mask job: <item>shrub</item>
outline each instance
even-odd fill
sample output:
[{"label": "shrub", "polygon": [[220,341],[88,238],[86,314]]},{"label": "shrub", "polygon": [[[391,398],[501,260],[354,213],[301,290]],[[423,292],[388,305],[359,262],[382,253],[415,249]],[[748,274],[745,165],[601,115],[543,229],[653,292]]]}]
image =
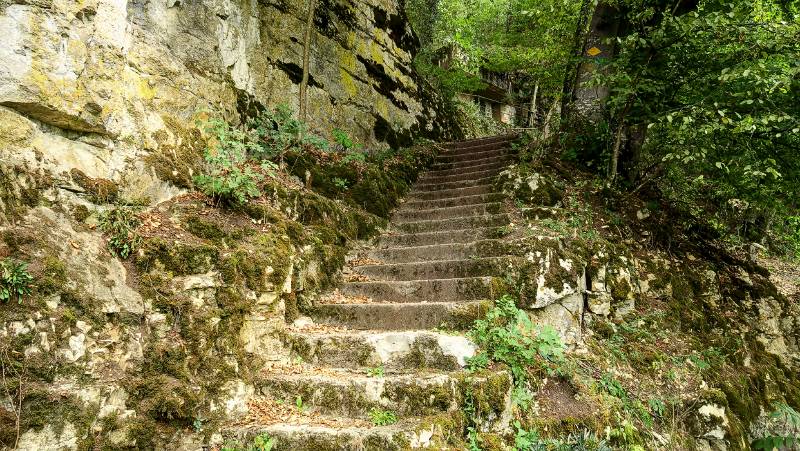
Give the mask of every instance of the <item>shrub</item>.
[{"label": "shrub", "polygon": [[372,423],[376,426],[386,426],[394,424],[397,422],[397,417],[393,412],[377,408],[373,408],[369,413],[370,419]]},{"label": "shrub", "polygon": [[526,312],[516,307],[514,298],[506,294],[497,301],[494,308],[490,310],[484,319],[476,321],[470,335],[490,360],[508,365],[517,384],[525,382],[530,371],[545,371],[550,374],[557,372],[564,359],[564,346],[557,332],[550,326],[539,327],[534,325]]},{"label": "shrub", "polygon": [[27,272],[27,263],[18,261],[13,259],[5,259],[0,262],[0,301],[7,302],[15,297],[20,304],[24,296],[30,295],[31,290],[31,284],[33,277]]},{"label": "shrub", "polygon": [[[205,151],[206,173],[194,177],[194,182],[203,193],[217,200],[230,205],[242,204],[249,198],[259,197],[261,193],[257,184],[263,180],[263,175],[255,170],[248,160],[248,153],[260,153],[261,148],[252,138],[248,132],[236,129],[221,120],[215,119],[208,122],[205,130],[211,134],[211,141]],[[275,166],[268,164],[264,169],[270,170]]]},{"label": "shrub", "polygon": [[119,207],[103,213],[99,216],[99,224],[101,231],[109,235],[108,244],[108,248],[112,254],[124,259],[128,258],[138,247],[141,243],[141,237],[136,233],[135,229],[139,226],[140,222],[136,214],[136,209],[128,207]]}]

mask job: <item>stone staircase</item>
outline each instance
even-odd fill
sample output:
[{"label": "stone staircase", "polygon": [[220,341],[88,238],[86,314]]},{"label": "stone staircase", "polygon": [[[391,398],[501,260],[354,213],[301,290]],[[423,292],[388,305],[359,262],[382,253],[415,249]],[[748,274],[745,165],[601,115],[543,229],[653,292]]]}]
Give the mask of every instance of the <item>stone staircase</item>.
[{"label": "stone staircase", "polygon": [[[349,270],[346,281],[331,298],[320,300],[313,315],[313,326],[292,329],[285,338],[288,346],[305,369],[298,371],[269,370],[256,385],[260,395],[294,404],[300,399],[304,408],[315,412],[313,418],[256,428],[248,435],[264,432],[275,438],[277,450],[358,450],[451,449],[465,435],[465,417],[461,413],[465,403],[471,405],[478,430],[505,431],[510,419],[510,377],[505,371],[470,374],[463,370],[466,359],[474,355],[476,348],[462,333],[491,306],[493,278],[501,275],[507,262],[504,241],[492,238],[511,220],[503,211],[502,195],[494,192],[493,180],[509,161],[510,137],[497,137],[449,144],[430,170],[422,176],[401,208],[394,213],[389,230],[380,238],[378,246],[359,255],[357,261],[366,262]],[[370,412],[378,409],[395,413],[398,423],[377,427],[370,422]]]}]

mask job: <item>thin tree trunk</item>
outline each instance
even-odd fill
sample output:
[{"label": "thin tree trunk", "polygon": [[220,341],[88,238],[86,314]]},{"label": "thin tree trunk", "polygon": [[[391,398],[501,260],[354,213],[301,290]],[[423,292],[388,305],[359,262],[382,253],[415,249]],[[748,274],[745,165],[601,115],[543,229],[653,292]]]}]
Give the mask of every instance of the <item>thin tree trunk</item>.
[{"label": "thin tree trunk", "polygon": [[538,110],[537,100],[539,88],[539,85],[537,81],[534,91],[531,104],[531,111],[530,120],[528,126],[532,127],[536,125],[538,117],[538,113],[537,108]]},{"label": "thin tree trunk", "polygon": [[307,118],[307,95],[309,76],[311,37],[313,26],[313,21],[316,5],[316,0],[309,0],[304,40],[303,55],[303,73],[299,93],[299,115],[301,121],[306,122]]}]

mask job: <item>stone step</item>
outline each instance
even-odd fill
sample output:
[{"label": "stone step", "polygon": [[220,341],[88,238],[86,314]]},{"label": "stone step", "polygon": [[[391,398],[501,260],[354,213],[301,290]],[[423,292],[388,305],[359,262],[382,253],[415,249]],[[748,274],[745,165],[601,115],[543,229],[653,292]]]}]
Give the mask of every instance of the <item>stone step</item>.
[{"label": "stone step", "polygon": [[474,321],[483,317],[491,306],[492,301],[472,301],[470,302],[438,302],[392,303],[338,304],[322,304],[314,307],[314,320],[319,323],[340,326],[345,326],[352,329],[371,330],[412,330],[441,328],[453,330],[466,330],[470,329]]},{"label": "stone step", "polygon": [[[258,393],[269,398],[294,404],[301,400],[303,408],[315,414],[332,417],[341,416],[352,419],[370,420],[370,411],[377,409],[394,413],[397,419],[430,416],[459,411],[467,390],[480,394],[490,403],[489,410],[497,411],[496,419],[502,421],[501,417],[507,415],[507,402],[512,384],[510,375],[503,371],[472,376],[468,383],[466,372],[418,372],[410,374],[387,374],[383,377],[373,377],[353,371],[328,369],[316,370],[312,368],[298,374],[265,373],[253,382]],[[485,429],[493,429],[488,423]],[[485,417],[490,423],[492,417]]]},{"label": "stone step", "polygon": [[508,160],[495,159],[494,160],[479,164],[449,165],[451,167],[443,168],[434,168],[426,172],[425,175],[432,177],[437,177],[467,173],[504,168],[508,165]]},{"label": "stone step", "polygon": [[500,143],[511,143],[518,137],[515,135],[501,135],[498,136],[476,139],[461,141],[457,141],[444,144],[444,148],[451,149],[465,148]]},{"label": "stone step", "polygon": [[432,201],[442,199],[448,199],[479,195],[495,194],[493,185],[488,184],[469,187],[449,189],[434,191],[420,191],[416,190],[409,193],[407,197],[408,202],[425,201]]},{"label": "stone step", "polygon": [[496,257],[504,255],[509,255],[512,251],[513,246],[510,242],[496,239],[490,239],[466,243],[436,244],[423,246],[377,249],[371,250],[366,254],[369,258],[391,264],[400,263],[409,263],[425,261],[450,260],[464,260],[479,257]]},{"label": "stone step", "polygon": [[402,205],[399,211],[413,211],[429,209],[448,208],[452,207],[485,204],[496,203],[500,202],[506,198],[502,193],[491,193],[487,194],[467,195],[456,197],[452,197],[440,199],[416,200],[409,200]]},{"label": "stone step", "polygon": [[474,179],[447,182],[425,181],[421,181],[415,184],[413,188],[413,192],[433,192],[443,190],[447,190],[479,186],[483,185],[492,184],[496,178],[496,174],[490,176]]},{"label": "stone step", "polygon": [[426,280],[494,276],[501,276],[511,261],[510,257],[488,257],[459,260],[448,260],[408,263],[373,265],[366,265],[353,268],[354,273],[369,277],[371,280],[396,281]]},{"label": "stone step", "polygon": [[458,167],[468,167],[498,161],[502,161],[511,162],[511,155],[502,150],[465,155],[461,155],[449,156],[445,154],[441,154],[436,157],[434,163],[431,167],[432,170],[453,168]]},{"label": "stone step", "polygon": [[[323,421],[307,424],[281,423],[264,426],[255,426],[225,433],[226,439],[235,440],[240,443],[249,443],[257,436],[265,433],[274,439],[272,451],[379,451],[436,450],[457,449],[447,440],[464,435],[464,426],[459,415],[452,413],[423,418],[415,418],[400,420],[397,424],[386,426],[376,426],[366,425],[361,422],[356,426],[331,426],[332,421]],[[333,421],[341,421],[341,418],[334,418]]]},{"label": "stone step", "polygon": [[441,244],[468,243],[490,237],[501,237],[503,230],[498,227],[485,227],[483,228],[475,228],[437,232],[409,234],[403,234],[385,235],[380,238],[379,245],[380,248],[405,247],[414,247]]},{"label": "stone step", "polygon": [[423,233],[440,231],[459,230],[474,228],[497,227],[508,225],[511,221],[511,217],[507,214],[492,215],[434,220],[428,220],[399,223],[393,223],[393,229],[407,233]]},{"label": "stone step", "polygon": [[418,331],[368,332],[351,331],[323,333],[292,332],[286,335],[285,340],[293,356],[302,358],[304,362],[316,365],[356,369],[382,367],[388,372],[421,369],[433,369],[447,371],[455,371],[465,366],[467,359],[475,355],[476,346],[464,336],[445,334],[424,330]]},{"label": "stone step", "polygon": [[487,169],[471,172],[465,172],[446,175],[438,175],[426,173],[419,179],[420,183],[430,184],[431,183],[444,183],[462,181],[472,181],[495,176],[501,172],[501,167]]},{"label": "stone step", "polygon": [[470,217],[499,214],[503,208],[503,204],[499,202],[490,202],[488,203],[483,203],[434,208],[422,210],[418,209],[409,209],[403,208],[395,212],[391,220],[397,223],[420,221]]},{"label": "stone step", "polygon": [[335,372],[329,370],[320,374],[271,374],[260,378],[253,383],[261,395],[293,403],[300,397],[303,406],[323,415],[340,416],[359,419],[368,419],[369,410],[376,408],[388,410],[401,417],[434,415],[458,409],[458,380],[448,373],[423,373],[396,375],[389,374],[384,377],[372,377],[355,372]]},{"label": "stone step", "polygon": [[502,151],[504,152],[512,149],[510,142],[499,142],[495,143],[491,143],[479,144],[448,149],[441,153],[441,155],[447,155],[451,156],[460,155],[470,155],[482,152],[491,151]]},{"label": "stone step", "polygon": [[351,297],[364,297],[383,302],[406,303],[419,303],[426,300],[435,300],[441,302],[460,302],[485,299],[494,299],[493,282],[493,277],[472,277],[468,278],[435,279],[412,281],[385,281],[353,282],[345,283],[340,287],[340,291],[343,295]]}]

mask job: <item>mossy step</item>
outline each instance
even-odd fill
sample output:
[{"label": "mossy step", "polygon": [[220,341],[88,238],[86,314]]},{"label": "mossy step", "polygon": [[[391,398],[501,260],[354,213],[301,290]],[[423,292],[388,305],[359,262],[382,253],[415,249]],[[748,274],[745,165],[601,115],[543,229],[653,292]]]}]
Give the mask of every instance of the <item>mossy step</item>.
[{"label": "mossy step", "polygon": [[259,393],[274,399],[282,399],[293,403],[300,397],[303,407],[324,415],[338,415],[358,419],[369,419],[369,412],[373,409],[381,409],[391,411],[400,417],[425,416],[448,412],[459,409],[458,378],[450,373],[419,373],[399,375],[388,374],[383,377],[372,377],[354,372],[329,374],[329,370],[322,374],[305,374],[273,375],[262,377],[254,383]]},{"label": "mossy step", "polygon": [[471,277],[467,278],[437,279],[413,281],[390,281],[356,282],[345,283],[339,288],[342,294],[353,297],[365,297],[382,302],[405,303],[418,303],[425,300],[436,300],[442,302],[460,302],[494,298],[496,294],[493,289],[493,277]]},{"label": "mossy step", "polygon": [[421,181],[415,184],[413,188],[413,192],[432,192],[444,190],[472,187],[490,184],[493,184],[496,178],[496,174],[489,176],[480,178],[446,182],[432,182],[428,181],[424,182]]},{"label": "mossy step", "polygon": [[453,371],[461,369],[469,358],[475,355],[476,346],[464,336],[439,333],[423,330],[418,331],[368,332],[351,331],[328,333],[310,333],[296,332],[287,334],[285,341],[292,354],[311,364],[354,369],[382,367],[388,372],[421,369],[433,369],[445,371]]},{"label": "mossy step", "polygon": [[500,137],[495,137],[487,139],[482,139],[448,143],[443,146],[449,151],[465,149],[472,149],[486,146],[499,145],[509,145],[517,138],[513,136],[504,136]]},{"label": "mossy step", "polygon": [[447,175],[440,175],[425,173],[420,179],[420,183],[430,184],[431,183],[444,183],[471,180],[477,180],[495,176],[501,172],[501,169],[498,167],[489,169],[467,172],[463,172]]},{"label": "mossy step", "polygon": [[459,197],[455,197],[439,199],[425,200],[410,200],[404,203],[399,211],[430,209],[435,208],[443,208],[472,205],[500,202],[506,198],[502,193],[489,193],[487,194],[463,195]]},{"label": "mossy step", "polygon": [[473,164],[500,159],[505,159],[509,158],[510,153],[508,149],[491,149],[472,153],[456,154],[451,154],[443,153],[436,156],[434,166],[441,165],[445,166],[450,165]]},{"label": "mossy step", "polygon": [[388,264],[444,260],[464,260],[476,257],[496,257],[510,254],[513,246],[510,242],[497,239],[490,239],[464,243],[436,244],[424,246],[378,249],[368,252],[368,257]]},{"label": "mossy step", "polygon": [[398,281],[461,278],[489,276],[501,276],[512,261],[512,257],[488,257],[469,259],[432,261],[409,263],[371,265],[360,266],[353,269],[355,273],[366,276],[373,280]]},{"label": "mossy step", "polygon": [[435,191],[423,191],[413,190],[407,195],[407,202],[428,201],[443,199],[448,199],[464,197],[468,196],[493,194],[494,188],[492,184],[487,184],[483,185],[480,185],[462,188],[458,188]]},{"label": "mossy step", "polygon": [[439,155],[452,157],[461,156],[468,156],[489,151],[496,151],[507,152],[511,150],[511,144],[507,142],[497,143],[481,144],[473,146],[455,148],[444,151]]},{"label": "mossy step", "polygon": [[507,214],[490,215],[456,218],[400,222],[393,223],[392,227],[397,230],[407,233],[424,233],[441,231],[460,230],[474,228],[497,227],[505,226],[512,222],[511,217]]},{"label": "mossy step", "polygon": [[493,150],[480,152],[473,154],[452,155],[440,154],[435,157],[434,163],[431,167],[432,170],[439,169],[449,169],[461,167],[469,167],[499,161],[511,162],[511,153],[507,150],[500,149],[498,150]]},{"label": "mossy step", "polygon": [[336,427],[327,422],[304,424],[282,423],[265,426],[253,426],[225,432],[225,438],[242,443],[250,443],[256,436],[266,433],[274,440],[272,450],[277,451],[395,451],[460,449],[457,444],[448,442],[449,439],[459,438],[464,435],[463,419],[457,414],[442,414],[433,417],[403,419],[395,424],[387,426],[346,426]]},{"label": "mossy step", "polygon": [[485,227],[481,228],[474,228],[436,232],[386,235],[381,237],[379,243],[379,248],[389,248],[412,247],[441,244],[469,243],[478,240],[493,236],[502,236],[504,230],[499,227]]},{"label": "mossy step", "polygon": [[468,302],[439,302],[393,303],[339,304],[318,305],[314,307],[313,317],[316,322],[331,325],[346,326],[352,329],[369,330],[415,330],[440,328],[452,330],[468,330],[477,319],[483,318],[493,303],[490,301],[472,301]]},{"label": "mossy step", "polygon": [[509,165],[508,160],[497,159],[480,164],[450,165],[450,168],[432,169],[424,174],[429,177],[437,177],[467,173],[473,173],[479,171],[489,170],[503,168]]},{"label": "mossy step", "polygon": [[403,208],[395,212],[393,216],[393,221],[397,223],[418,221],[423,220],[431,220],[470,217],[499,214],[503,208],[503,204],[500,202],[492,202],[464,205],[460,205],[448,207],[441,207],[423,210],[417,209],[409,209]]},{"label": "mossy step", "polygon": [[494,415],[487,415],[485,429],[492,429],[491,422],[500,420],[507,410],[507,399],[512,385],[509,375],[503,372],[469,375],[465,372],[420,372],[398,375],[387,374],[383,377],[372,377],[358,373],[338,370],[326,369],[297,374],[276,374],[262,375],[253,382],[258,393],[273,399],[281,399],[293,403],[302,402],[302,407],[314,414],[329,416],[341,416],[353,419],[369,420],[371,411],[377,409],[392,412],[398,418],[429,416],[460,411],[467,392],[485,394],[487,407],[481,412],[495,411]]}]

